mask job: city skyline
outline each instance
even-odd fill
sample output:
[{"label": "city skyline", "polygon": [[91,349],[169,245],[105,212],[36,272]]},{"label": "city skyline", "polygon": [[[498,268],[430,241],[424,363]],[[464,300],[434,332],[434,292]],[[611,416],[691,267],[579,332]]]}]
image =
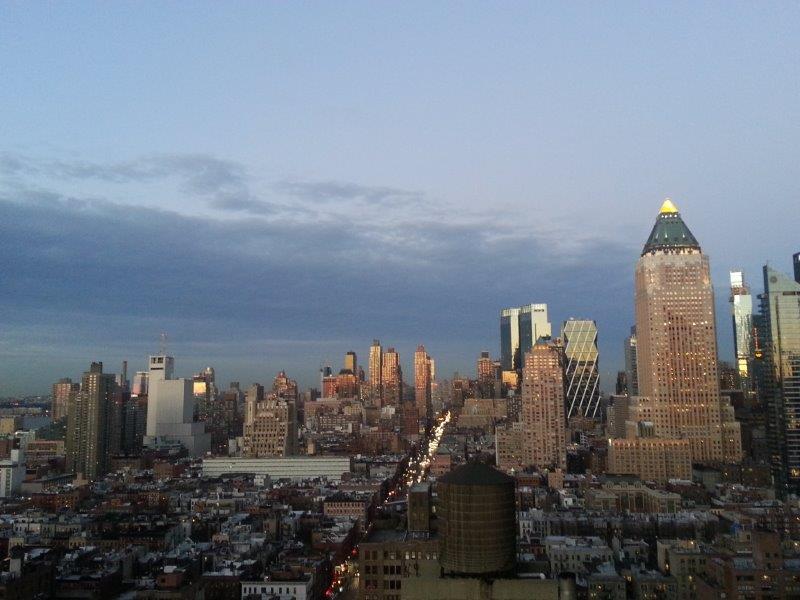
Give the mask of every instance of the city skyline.
[{"label": "city skyline", "polygon": [[143,369],[165,330],[185,377],[211,363],[223,380],[265,381],[284,368],[305,387],[314,384],[319,366],[352,349],[363,355],[374,336],[395,345],[409,374],[415,347],[422,342],[436,359],[440,376],[470,372],[480,350],[498,354],[496,315],[503,307],[546,302],[554,324],[575,316],[598,322],[603,390],[611,391],[633,315],[631,268],[655,207],[667,196],[675,198],[712,261],[720,361],[734,361],[728,314],[729,270],[741,270],[754,283],[765,261],[786,272],[798,241],[789,215],[799,190],[791,169],[800,150],[796,126],[800,83],[795,8],[741,6],[723,13],[707,6],[630,7],[615,12],[596,7],[436,7],[411,4],[388,8],[200,5],[191,11],[173,5],[142,12],[127,6],[11,6],[0,15],[0,64],[7,84],[0,92],[5,124],[0,156],[0,321],[0,395],[47,393],[53,380],[78,377],[93,360]]}]

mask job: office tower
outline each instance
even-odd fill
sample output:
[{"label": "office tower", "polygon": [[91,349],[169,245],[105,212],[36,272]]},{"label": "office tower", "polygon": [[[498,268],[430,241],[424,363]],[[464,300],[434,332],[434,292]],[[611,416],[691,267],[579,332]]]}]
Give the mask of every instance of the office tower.
[{"label": "office tower", "polygon": [[763,266],[764,292],[761,298],[761,320],[764,329],[760,334],[762,355],[760,369],[763,379],[760,391],[767,410],[767,437],[773,474],[779,495],[783,497],[788,493],[800,494],[800,284],[768,266]]},{"label": "office tower", "polygon": [[80,392],[76,395],[74,403],[69,404],[67,429],[66,450],[67,470],[91,480],[97,479],[108,471],[109,444],[109,413],[116,389],[115,375],[103,373],[103,366],[101,362],[91,363],[89,371],[85,372],[82,377]]},{"label": "office tower", "polygon": [[595,321],[588,320],[569,319],[563,323],[561,336],[564,347],[564,371],[567,419],[576,415],[592,418],[597,418],[600,398],[598,360],[599,353],[597,343],[598,334]]},{"label": "office tower", "polygon": [[731,292],[730,299],[734,339],[735,368],[738,374],[741,389],[746,390],[752,389],[751,376],[754,344],[753,339],[752,299],[749,289],[744,280],[743,271],[730,271],[730,278]]},{"label": "office tower", "polygon": [[793,254],[793,258],[794,276],[795,282],[800,283],[800,252]]},{"label": "office tower", "polygon": [[52,406],[51,411],[53,421],[59,421],[67,416],[69,403],[74,402],[76,396],[80,389],[80,384],[72,382],[70,378],[63,378],[52,385]]},{"label": "office tower", "polygon": [[550,341],[540,340],[526,353],[522,376],[522,393],[521,410],[525,433],[524,444],[524,454],[526,463],[541,469],[548,468],[566,468],[566,429],[564,404],[565,400],[562,361],[562,347]]},{"label": "office tower", "polygon": [[415,403],[417,410],[418,418],[425,419],[431,417],[431,371],[430,358],[423,345],[419,345],[414,356],[415,396]]},{"label": "office tower", "polygon": [[[659,473],[659,478],[684,477],[691,472],[691,462],[704,463],[717,461],[738,462],[741,458],[741,432],[719,391],[713,291],[710,279],[708,258],[668,198],[663,204],[637,265],[635,275],[635,297],[639,401],[631,406],[626,439],[609,440],[608,472],[647,475],[653,461],[666,466]],[[688,457],[682,446],[688,443]]]},{"label": "office tower", "polygon": [[524,355],[540,337],[551,337],[551,325],[548,320],[547,304],[531,304],[520,307],[501,310],[500,323],[501,353],[501,362],[503,371],[519,371],[522,367]]},{"label": "office tower", "polygon": [[345,356],[344,363],[344,369],[351,371],[356,376],[358,372],[357,361],[357,357],[355,351],[348,351]]},{"label": "office tower", "polygon": [[382,384],[382,348],[379,340],[374,339],[369,354],[369,383],[376,389],[380,389]]},{"label": "office tower", "polygon": [[243,456],[253,458],[276,457],[289,456],[297,453],[297,428],[296,401],[279,396],[274,392],[265,395],[263,386],[255,383],[246,393],[243,444]]},{"label": "office tower", "polygon": [[203,456],[210,448],[210,435],[206,433],[204,422],[195,422],[195,398],[193,394],[193,379],[174,378],[174,357],[162,354],[149,357],[147,426],[144,444],[151,448],[180,444],[184,446],[191,456]]},{"label": "office tower", "polygon": [[399,355],[394,348],[389,348],[382,356],[382,368],[381,372],[382,392],[382,402],[387,405],[398,406],[402,398],[402,370],[400,364]]},{"label": "office tower", "polygon": [[664,203],[637,265],[635,278],[636,292],[635,296],[639,394],[648,398],[654,404],[653,419],[656,436],[662,438],[689,438],[694,461],[739,460],[740,457],[725,457],[722,452],[718,371],[713,290],[710,279],[709,260],[671,202],[668,198]]},{"label": "office tower", "polygon": [[637,349],[636,327],[634,325],[631,329],[631,335],[625,338],[624,347],[625,369],[628,394],[632,396],[639,396]]}]

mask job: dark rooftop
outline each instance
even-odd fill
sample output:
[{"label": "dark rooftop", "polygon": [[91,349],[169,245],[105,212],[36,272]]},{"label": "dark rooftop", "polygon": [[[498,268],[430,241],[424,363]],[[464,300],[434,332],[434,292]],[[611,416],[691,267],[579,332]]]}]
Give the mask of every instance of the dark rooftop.
[{"label": "dark rooftop", "polygon": [[439,478],[438,482],[447,484],[464,485],[500,485],[513,484],[515,479],[486,464],[478,462],[470,462],[453,470]]}]

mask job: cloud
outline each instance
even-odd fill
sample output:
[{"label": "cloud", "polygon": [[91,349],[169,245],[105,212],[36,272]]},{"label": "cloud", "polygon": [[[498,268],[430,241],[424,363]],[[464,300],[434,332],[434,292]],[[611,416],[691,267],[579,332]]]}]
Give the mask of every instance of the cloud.
[{"label": "cloud", "polygon": [[118,184],[141,183],[170,179],[178,180],[180,188],[184,193],[211,196],[213,201],[232,195],[251,195],[246,172],[243,166],[238,163],[203,154],[166,154],[146,156],[127,161],[103,163],[82,160],[36,159],[18,154],[7,152],[0,154],[0,174],[7,176],[20,176],[44,178],[58,181],[87,180]]},{"label": "cloud", "polygon": [[[54,346],[51,369],[77,352],[84,360],[86,346],[123,345],[138,349],[164,329],[173,337],[205,344],[208,362],[235,366],[237,355],[248,365],[254,361],[249,349],[262,340],[314,340],[319,346],[287,349],[285,358],[275,344],[262,350],[311,383],[321,360],[330,358],[337,339],[343,352],[357,340],[370,340],[377,335],[401,347],[422,341],[439,351],[442,367],[471,365],[479,350],[496,348],[496,316],[501,307],[532,302],[548,302],[555,331],[563,317],[585,316],[599,320],[602,340],[615,339],[605,332],[626,332],[632,317],[629,280],[635,255],[627,248],[600,238],[566,255],[559,253],[544,235],[519,236],[489,222],[473,224],[427,221],[398,223],[394,228],[342,220],[306,222],[206,218],[88,198],[69,198],[52,191],[38,190],[0,195],[0,253],[5,257],[0,288],[0,318],[23,339],[25,329],[68,323],[84,324]],[[250,198],[228,199],[251,211]],[[6,369],[26,369],[11,359]]]},{"label": "cloud", "polygon": [[382,186],[366,186],[351,182],[333,181],[306,181],[289,179],[281,181],[275,184],[276,190],[287,195],[313,202],[327,203],[345,201],[356,201],[368,204],[385,204],[394,203],[417,204],[421,202],[423,196],[421,192]]}]

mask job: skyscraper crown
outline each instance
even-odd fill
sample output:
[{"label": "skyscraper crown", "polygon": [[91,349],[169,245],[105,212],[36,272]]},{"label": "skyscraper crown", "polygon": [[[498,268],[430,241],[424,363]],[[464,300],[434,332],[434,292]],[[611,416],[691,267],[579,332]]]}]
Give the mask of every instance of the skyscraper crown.
[{"label": "skyscraper crown", "polygon": [[659,251],[678,253],[686,251],[700,251],[700,246],[696,239],[683,221],[678,210],[672,201],[668,197],[663,203],[655,223],[642,252],[642,256]]}]

